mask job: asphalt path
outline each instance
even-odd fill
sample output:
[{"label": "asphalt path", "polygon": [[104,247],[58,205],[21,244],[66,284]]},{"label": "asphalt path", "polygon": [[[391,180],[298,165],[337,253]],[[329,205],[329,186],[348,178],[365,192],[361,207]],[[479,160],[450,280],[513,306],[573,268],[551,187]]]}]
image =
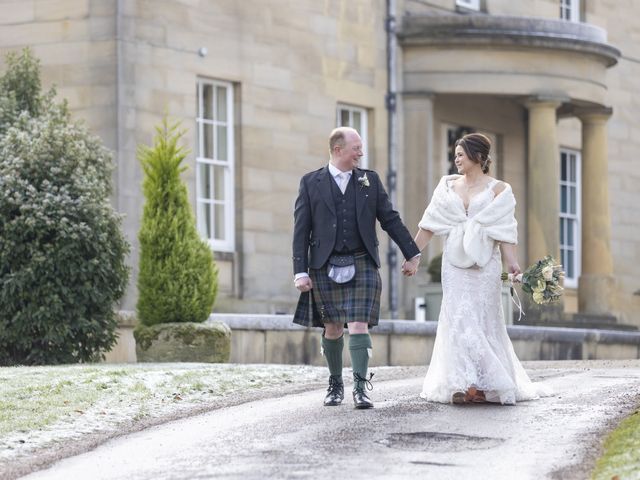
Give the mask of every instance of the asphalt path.
[{"label": "asphalt path", "polygon": [[497,479],[582,479],[588,477],[602,437],[621,418],[629,414],[640,402],[640,361],[626,361],[525,363],[532,378],[550,385],[556,391],[554,396],[510,406],[479,404],[461,406],[430,403],[419,398],[422,376],[394,380],[392,374],[375,383],[371,396],[376,408],[369,410],[354,410],[349,390],[342,406],[322,407],[324,390],[315,390],[245,403],[156,427],[110,441],[90,452],[60,461],[47,469],[22,478],[31,480],[75,478],[149,480],[176,479],[355,478],[407,479],[412,477],[436,479],[486,478]]}]

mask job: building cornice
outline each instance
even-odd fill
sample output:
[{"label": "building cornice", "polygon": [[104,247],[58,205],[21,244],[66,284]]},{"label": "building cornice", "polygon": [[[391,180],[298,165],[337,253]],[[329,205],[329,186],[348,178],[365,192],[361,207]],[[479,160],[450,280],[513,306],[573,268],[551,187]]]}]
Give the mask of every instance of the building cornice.
[{"label": "building cornice", "polygon": [[620,56],[620,51],[607,43],[607,35],[606,30],[590,24],[532,17],[520,17],[472,14],[473,15],[446,14],[448,15],[405,15],[397,32],[398,39],[402,46],[462,46],[485,47],[496,46],[520,48],[543,48],[570,51],[578,53],[594,55],[602,60],[607,67],[615,66]]}]

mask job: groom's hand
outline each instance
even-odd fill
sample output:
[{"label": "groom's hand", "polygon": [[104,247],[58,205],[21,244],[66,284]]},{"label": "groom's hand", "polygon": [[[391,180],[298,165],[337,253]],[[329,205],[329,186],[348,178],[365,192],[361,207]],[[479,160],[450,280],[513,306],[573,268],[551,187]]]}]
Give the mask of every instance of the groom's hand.
[{"label": "groom's hand", "polygon": [[297,279],[294,283],[295,287],[301,292],[306,292],[311,290],[312,288],[312,283],[311,278],[306,276],[307,277],[302,277]]},{"label": "groom's hand", "polygon": [[402,265],[402,273],[406,276],[414,276],[417,272],[420,261],[420,256],[417,256],[409,260],[405,260]]}]

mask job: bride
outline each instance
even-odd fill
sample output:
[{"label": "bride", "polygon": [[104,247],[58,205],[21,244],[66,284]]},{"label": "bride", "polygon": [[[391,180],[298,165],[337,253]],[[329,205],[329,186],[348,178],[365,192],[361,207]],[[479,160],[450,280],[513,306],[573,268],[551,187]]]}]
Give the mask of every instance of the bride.
[{"label": "bride", "polygon": [[[510,186],[489,176],[491,142],[486,136],[472,132],[456,141],[455,162],[459,175],[444,176],[440,181],[420,222],[415,241],[421,251],[435,234],[446,236],[442,262],[442,281],[443,297],[433,352],[421,396],[430,401],[446,403],[467,403],[494,402],[504,404],[514,404],[518,401],[537,398],[550,393],[545,385],[532,383],[516,356],[504,323],[501,299],[501,252],[509,273],[522,273],[517,260],[517,223],[514,216],[515,199]],[[417,268],[405,262],[403,272],[409,276],[415,274]]]}]

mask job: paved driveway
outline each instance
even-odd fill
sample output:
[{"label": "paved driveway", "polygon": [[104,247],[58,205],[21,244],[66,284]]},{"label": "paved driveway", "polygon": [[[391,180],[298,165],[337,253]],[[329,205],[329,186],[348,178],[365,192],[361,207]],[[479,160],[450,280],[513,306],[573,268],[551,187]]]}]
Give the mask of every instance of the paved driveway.
[{"label": "paved driveway", "polygon": [[222,409],[113,440],[91,452],[61,461],[49,469],[24,477],[31,480],[80,478],[103,479],[205,479],[209,478],[250,479],[279,478],[418,478],[441,479],[481,478],[502,479],[587,478],[600,436],[640,402],[640,362],[553,362],[525,364],[532,378],[546,381],[556,392],[555,396],[512,406],[480,405],[457,406],[428,403],[418,398],[422,377],[377,381],[372,396],[376,408],[357,412],[347,397],[342,407],[322,407],[323,389],[258,401]]}]

